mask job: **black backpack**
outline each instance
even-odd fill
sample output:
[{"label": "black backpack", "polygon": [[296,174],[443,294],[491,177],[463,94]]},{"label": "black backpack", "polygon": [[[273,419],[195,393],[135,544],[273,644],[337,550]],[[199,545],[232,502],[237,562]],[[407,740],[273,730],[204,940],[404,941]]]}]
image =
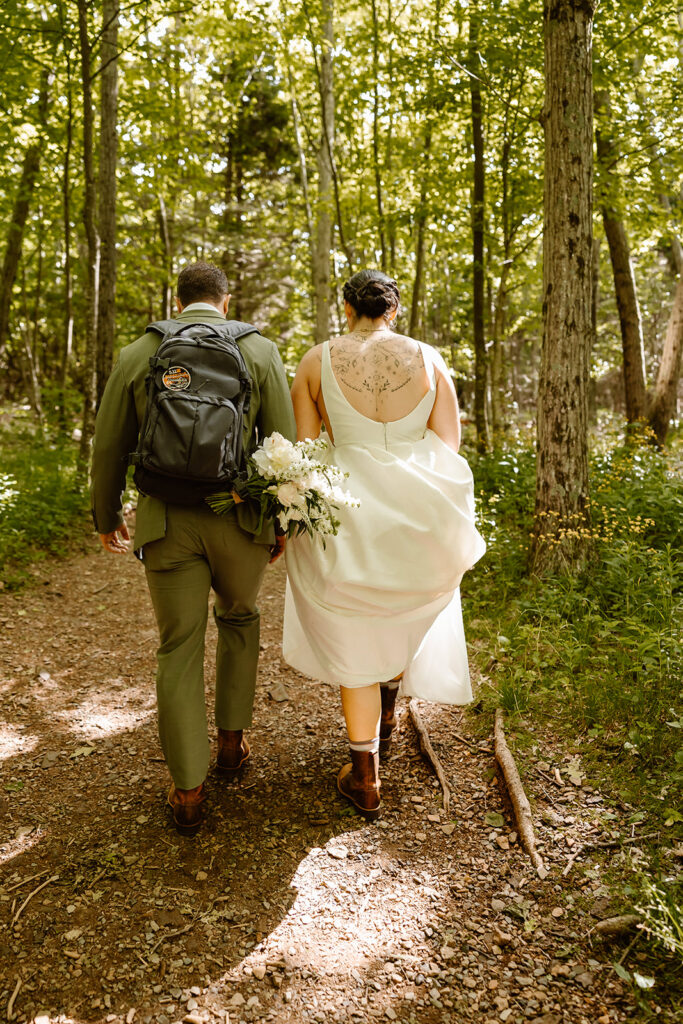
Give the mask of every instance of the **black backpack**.
[{"label": "black backpack", "polygon": [[162,335],[162,341],[150,361],[151,372],[146,379],[147,405],[136,451],[129,458],[135,467],[134,480],[139,491],[172,504],[189,505],[200,504],[211,493],[230,488],[243,466],[243,416],[249,410],[252,382],[236,339],[251,333],[261,333],[250,324],[234,321],[217,324],[162,321],[150,325],[146,330]]}]

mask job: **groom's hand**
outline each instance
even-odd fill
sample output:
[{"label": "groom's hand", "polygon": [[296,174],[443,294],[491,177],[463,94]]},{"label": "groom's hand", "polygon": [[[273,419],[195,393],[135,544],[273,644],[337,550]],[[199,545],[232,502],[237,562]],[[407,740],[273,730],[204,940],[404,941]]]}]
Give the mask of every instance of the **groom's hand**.
[{"label": "groom's hand", "polygon": [[275,542],[270,549],[271,556],[269,560],[269,564],[273,564],[284,552],[286,543],[286,536],[276,533]]},{"label": "groom's hand", "polygon": [[124,554],[128,550],[130,538],[126,524],[124,522],[115,530],[109,533],[99,535],[102,545],[108,552]]}]

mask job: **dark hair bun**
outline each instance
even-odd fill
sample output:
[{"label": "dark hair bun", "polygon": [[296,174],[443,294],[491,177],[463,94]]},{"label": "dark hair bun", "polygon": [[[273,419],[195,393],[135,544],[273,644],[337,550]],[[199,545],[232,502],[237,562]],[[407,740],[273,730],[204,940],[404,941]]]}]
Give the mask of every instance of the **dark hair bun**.
[{"label": "dark hair bun", "polygon": [[396,282],[381,271],[367,269],[358,272],[344,285],[343,294],[345,300],[351,305],[358,316],[365,316],[374,320],[398,308],[400,303],[400,293]]}]

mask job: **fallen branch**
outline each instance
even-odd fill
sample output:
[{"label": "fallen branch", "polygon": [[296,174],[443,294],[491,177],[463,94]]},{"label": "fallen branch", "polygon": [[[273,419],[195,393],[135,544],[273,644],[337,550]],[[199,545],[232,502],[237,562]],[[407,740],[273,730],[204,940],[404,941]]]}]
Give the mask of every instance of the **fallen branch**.
[{"label": "fallen branch", "polygon": [[456,732],[449,733],[453,738],[467,746],[469,748],[478,753],[491,753],[490,747],[476,744],[460,734]]},{"label": "fallen branch", "polygon": [[27,877],[16,883],[12,886],[5,889],[5,893],[10,893],[23,886],[30,882],[42,877],[49,872],[49,868],[35,875]]},{"label": "fallen branch", "polygon": [[637,929],[642,922],[642,916],[635,914],[627,914],[613,917],[600,921],[591,930],[590,934],[597,934],[604,938],[619,938],[631,933],[635,929]]},{"label": "fallen branch", "polygon": [[48,885],[55,881],[57,881],[59,877],[57,874],[49,878],[43,883],[37,887],[28,895],[15,914],[11,922],[11,928],[15,925],[21,914],[33,897]]},{"label": "fallen branch", "polygon": [[512,805],[517,827],[523,845],[540,877],[545,878],[548,872],[537,850],[530,805],[522,784],[515,761],[506,742],[503,725],[503,711],[497,708],[495,715],[494,736],[494,753],[502,773]]},{"label": "fallen branch", "polygon": [[416,699],[412,698],[409,703],[409,712],[418,737],[421,753],[430,763],[435,772],[441,786],[443,794],[443,808],[445,813],[449,813],[451,791],[441,763],[432,745],[427,728],[419,712]]},{"label": "fallen branch", "polygon": [[9,999],[7,1007],[7,1018],[9,1022],[13,1019],[13,1007],[16,999],[22,986],[22,979],[18,975],[15,987]]}]

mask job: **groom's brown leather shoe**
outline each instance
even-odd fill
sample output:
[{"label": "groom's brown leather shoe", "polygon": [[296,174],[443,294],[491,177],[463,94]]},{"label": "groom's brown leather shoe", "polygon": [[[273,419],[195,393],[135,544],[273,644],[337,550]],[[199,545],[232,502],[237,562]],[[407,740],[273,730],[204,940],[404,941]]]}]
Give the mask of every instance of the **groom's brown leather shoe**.
[{"label": "groom's brown leather shoe", "polygon": [[203,809],[203,804],[206,798],[203,782],[198,787],[188,790],[177,789],[172,783],[168,794],[167,801],[172,810],[174,822],[177,830],[181,835],[194,836],[199,829],[204,816]]},{"label": "groom's brown leather shoe", "polygon": [[228,778],[234,778],[250,757],[250,748],[247,740],[243,738],[243,730],[228,730],[218,729],[218,748],[216,770],[218,774]]},{"label": "groom's brown leather shoe", "polygon": [[374,820],[380,817],[381,811],[379,768],[379,756],[377,752],[360,751],[351,749],[352,762],[342,767],[337,778],[337,787],[340,793],[352,803],[367,820]]}]

